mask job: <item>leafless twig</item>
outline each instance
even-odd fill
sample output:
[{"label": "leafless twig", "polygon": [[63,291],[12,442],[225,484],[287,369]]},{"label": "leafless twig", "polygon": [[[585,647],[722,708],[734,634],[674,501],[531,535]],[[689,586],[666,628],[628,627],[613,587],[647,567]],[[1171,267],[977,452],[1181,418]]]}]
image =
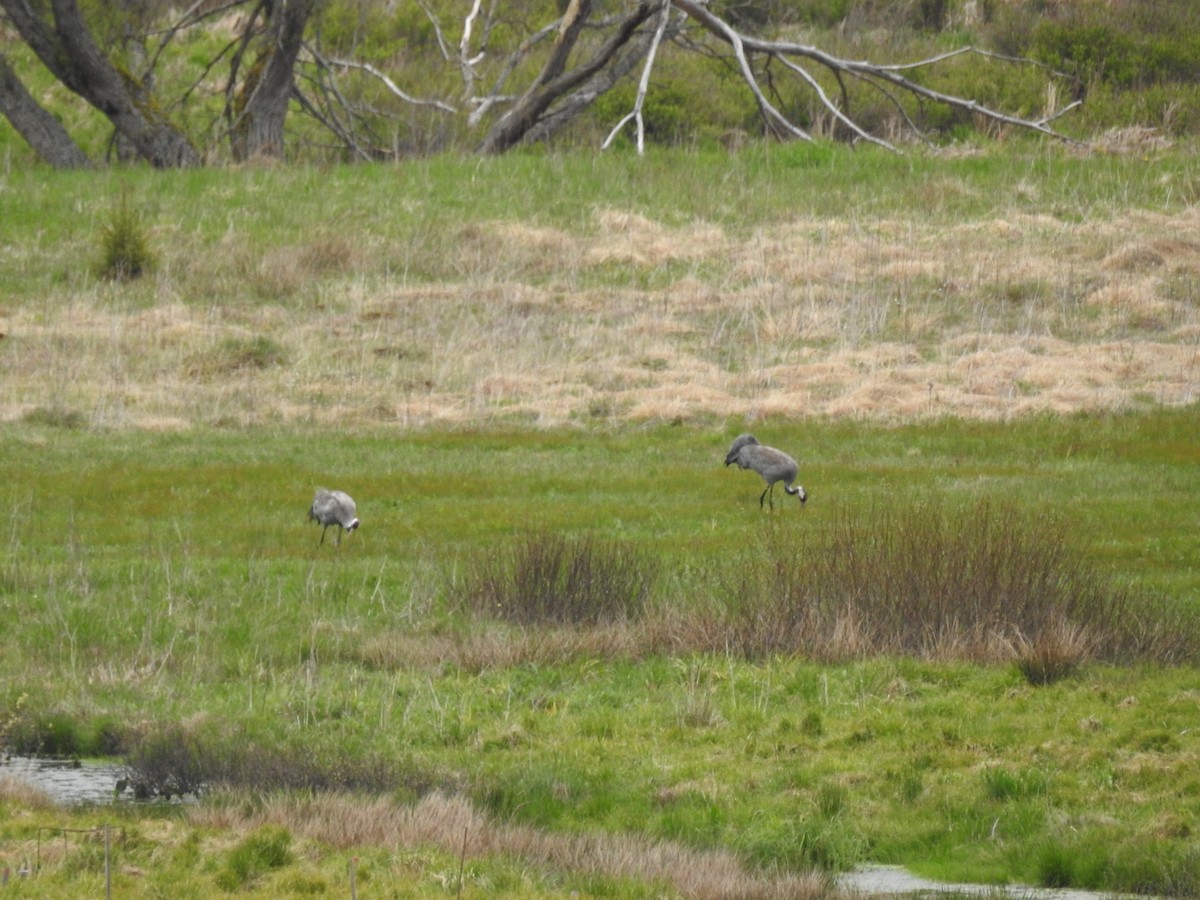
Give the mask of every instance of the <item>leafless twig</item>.
[{"label": "leafless twig", "polygon": [[378,79],[395,95],[404,101],[413,105],[434,107],[448,113],[458,113],[457,109],[441,100],[417,98],[405,92],[386,74],[371,64],[349,60],[331,58],[327,60],[329,66],[363,71]]},{"label": "leafless twig", "polygon": [[[842,59],[812,46],[789,42],[764,40],[743,35],[697,0],[671,0],[672,4],[712,34],[730,45],[744,80],[753,94],[769,126],[804,139],[811,139],[806,132],[791,122],[769,103],[758,85],[758,80],[749,62],[748,53],[756,53],[778,59],[798,75],[814,90],[823,106],[861,138],[895,149],[887,142],[868,134],[832,101],[807,70],[794,62],[795,58],[810,59],[836,75],[846,74],[867,82],[882,90],[886,85],[917,97],[937,102],[992,121],[1034,131],[1065,141],[1074,140],[1047,125],[1058,116],[1029,119],[1007,114],[974,100],[938,91],[913,81],[899,73],[912,69],[936,64],[965,53],[976,53],[1013,62],[1031,62],[1001,56],[971,47],[961,48],[911,63],[887,65]],[[916,130],[914,123],[905,115],[907,123]]]},{"label": "leafless twig", "polygon": [[602,144],[602,149],[607,149],[616,136],[632,118],[636,121],[637,151],[640,156],[644,153],[644,124],[642,110],[658,48],[661,44],[670,19],[671,9],[670,0],[663,0],[659,22],[647,54],[634,105],[634,109],[617,123]]}]

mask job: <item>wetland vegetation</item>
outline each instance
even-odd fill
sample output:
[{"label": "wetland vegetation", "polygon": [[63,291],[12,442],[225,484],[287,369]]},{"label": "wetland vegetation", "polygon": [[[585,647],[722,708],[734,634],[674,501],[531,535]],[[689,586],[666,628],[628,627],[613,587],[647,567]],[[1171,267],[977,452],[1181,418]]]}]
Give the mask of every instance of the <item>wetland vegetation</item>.
[{"label": "wetland vegetation", "polygon": [[[36,856],[39,828],[119,823],[115,876],[121,896],[304,896],[346,893],[351,860],[361,896],[833,896],[829,874],[864,862],[900,863],[927,877],[1200,895],[1196,842],[1200,489],[1196,208],[1195,152],[1188,145],[1102,154],[1026,144],[904,157],[825,146],[617,156],[522,154],[486,160],[439,157],[396,166],[61,174],[13,169],[0,178],[0,406],[6,520],[0,574],[0,735],[7,750],[116,758],[162,793],[204,789],[195,804],[61,809],[16,783],[0,785],[0,854],[11,869]],[[798,457],[809,502],[759,510],[757,477],[720,466],[731,437],[744,429]],[[48,844],[35,880],[9,884],[14,896],[75,896],[103,889],[102,854],[83,838]],[[108,280],[96,269],[106,227],[118,210],[138,210],[156,265],[139,279]],[[363,526],[332,547],[304,517],[317,485],[351,493]]]}]

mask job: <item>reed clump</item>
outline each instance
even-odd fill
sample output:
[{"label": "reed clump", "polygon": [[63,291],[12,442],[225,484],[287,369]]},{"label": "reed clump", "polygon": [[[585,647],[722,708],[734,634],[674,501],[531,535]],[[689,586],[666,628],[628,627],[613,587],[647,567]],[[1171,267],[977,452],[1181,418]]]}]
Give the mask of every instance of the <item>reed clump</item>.
[{"label": "reed clump", "polygon": [[342,754],[321,755],[308,748],[248,741],[241,735],[205,734],[200,730],[172,723],[144,736],[124,757],[128,774],[124,784],[134,796],[145,798],[199,795],[218,788],[259,794],[276,791],[300,791],[311,794],[335,791],[357,791],[380,794],[402,791],[420,795],[443,785],[430,775],[404,767],[396,761],[371,754],[349,756]]},{"label": "reed clump", "polygon": [[[1072,539],[1069,525],[1049,514],[986,498],[959,508],[939,500],[841,514],[820,529],[803,522],[770,522],[730,559],[675,575],[669,590],[698,598],[684,605],[656,588],[659,563],[630,545],[536,533],[518,538],[503,551],[477,555],[457,591],[458,602],[473,614],[521,627],[500,637],[489,630],[438,642],[437,661],[451,660],[472,671],[524,662],[559,663],[577,656],[638,659],[660,654],[733,653],[751,660],[783,655],[833,662],[884,656],[1014,664],[1030,684],[1047,684],[1072,675],[1088,662],[1186,664],[1200,658],[1200,616],[1147,591],[1106,577]],[[412,636],[383,635],[370,644],[370,663],[387,668],[401,658],[420,664]]]},{"label": "reed clump", "polygon": [[640,619],[644,611],[656,577],[657,565],[653,559],[628,543],[601,540],[592,536],[572,537],[536,532],[519,539],[501,553],[483,555],[476,559],[465,581],[462,600],[468,608],[517,625],[594,625]]},{"label": "reed clump", "polygon": [[1066,677],[1087,661],[1180,663],[1196,659],[1200,649],[1200,622],[1134,589],[1103,578],[1071,541],[1064,522],[1001,502],[985,500],[958,510],[933,501],[840,517],[830,529],[810,533],[798,525],[769,527],[719,581],[711,619],[696,618],[693,636],[706,650],[729,649],[752,659],[783,653],[830,661],[889,655],[985,662],[1014,661],[1031,684],[1047,683]]}]

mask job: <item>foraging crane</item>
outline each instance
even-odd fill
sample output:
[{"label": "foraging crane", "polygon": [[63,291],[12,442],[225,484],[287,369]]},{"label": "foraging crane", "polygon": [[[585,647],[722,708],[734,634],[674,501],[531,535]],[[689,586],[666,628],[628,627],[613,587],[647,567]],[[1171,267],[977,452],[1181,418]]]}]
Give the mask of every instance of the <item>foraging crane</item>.
[{"label": "foraging crane", "polygon": [[336,541],[340,545],[343,530],[351,532],[359,527],[360,521],[356,514],[356,505],[354,500],[342,491],[334,491],[318,488],[308,514],[308,519],[323,526],[320,545],[323,544],[327,528],[336,524],[339,528]]},{"label": "foraging crane", "polygon": [[797,496],[801,505],[807,501],[807,494],[802,486],[792,486],[798,474],[798,464],[791,456],[777,449],[763,445],[751,434],[745,433],[735,438],[725,459],[726,467],[736,462],[740,469],[752,469],[762,477],[767,485],[760,497],[760,509],[766,497],[770,496],[770,504],[773,509],[773,489],[776,482],[783,481],[785,492],[790,495]]}]

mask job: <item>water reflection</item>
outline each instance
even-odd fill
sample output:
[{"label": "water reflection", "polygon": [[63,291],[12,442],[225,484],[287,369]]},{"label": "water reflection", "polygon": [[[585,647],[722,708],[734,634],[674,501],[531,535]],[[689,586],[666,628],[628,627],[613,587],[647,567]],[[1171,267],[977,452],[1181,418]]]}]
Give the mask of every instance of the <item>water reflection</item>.
[{"label": "water reflection", "polygon": [[128,776],[124,766],[117,763],[20,757],[0,758],[0,779],[11,779],[25,783],[44,792],[56,803],[67,806],[87,804],[100,804],[113,802],[118,781]]},{"label": "water reflection", "polygon": [[1112,900],[1121,897],[1130,898],[1134,896],[1102,893],[1082,890],[1037,888],[1023,885],[1004,886],[938,882],[921,878],[898,866],[869,866],[839,876],[839,884],[843,887],[869,895],[900,895],[930,897],[940,894],[952,894],[960,896],[978,896],[1009,900]]}]

